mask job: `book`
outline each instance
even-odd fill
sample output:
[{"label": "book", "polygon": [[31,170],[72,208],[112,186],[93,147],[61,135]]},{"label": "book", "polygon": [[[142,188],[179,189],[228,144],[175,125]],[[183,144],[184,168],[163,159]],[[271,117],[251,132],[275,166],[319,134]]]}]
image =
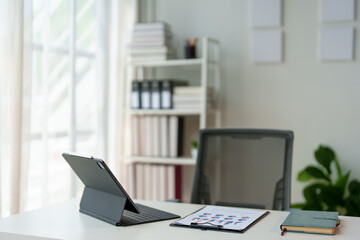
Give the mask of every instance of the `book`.
[{"label": "book", "polygon": [[[137,167],[133,164],[128,164],[127,167],[128,172],[127,179],[128,183],[136,183],[135,174],[135,167]],[[128,184],[128,188],[125,190],[128,191],[129,196],[134,197],[136,197],[136,188],[135,184]]]},{"label": "book", "polygon": [[148,47],[143,47],[129,48],[128,51],[131,55],[140,54],[159,54],[161,53],[166,54],[170,54],[172,51],[173,50],[165,46],[151,47],[150,46]]},{"label": "book", "polygon": [[[130,56],[129,61],[132,62],[152,61],[161,61],[171,59],[173,58],[173,55],[169,54],[149,54],[151,55],[147,55],[135,56]],[[143,108],[145,108],[144,106]],[[143,90],[144,92],[144,89]]]},{"label": "book", "polygon": [[183,117],[174,116],[170,116],[169,119],[169,153],[170,157],[177,157],[182,155],[183,132],[183,126],[184,122]]},{"label": "book", "polygon": [[138,117],[139,121],[139,147],[140,145],[139,150],[140,150],[139,153],[140,156],[146,156],[146,147],[147,149],[146,142],[146,138],[147,140],[146,133],[147,133],[146,128],[146,120],[145,116],[140,116]]},{"label": "book", "polygon": [[170,166],[172,165],[168,166],[167,167],[167,188],[168,186],[167,195],[167,199],[175,199],[176,194],[175,175],[175,166]]},{"label": "book", "polygon": [[184,103],[188,102],[193,103],[197,103],[201,102],[201,96],[187,95],[175,95],[174,93],[173,98],[173,103],[177,102],[179,103],[184,102]]},{"label": "book", "polygon": [[155,30],[147,31],[133,31],[132,34],[133,37],[143,36],[156,37],[171,37],[172,35],[170,31],[165,29],[153,29]]},{"label": "book", "polygon": [[200,86],[178,86],[174,87],[174,94],[201,94],[202,87]]},{"label": "book", "polygon": [[156,158],[157,157],[161,156],[161,125],[160,116],[153,116],[152,127],[153,135],[152,139],[153,143],[153,154]]},{"label": "book", "polygon": [[152,173],[153,183],[152,190],[153,192],[152,197],[154,201],[160,201],[160,166],[155,164],[153,165],[152,166]]},{"label": "book", "polygon": [[147,200],[153,200],[152,198],[153,194],[152,190],[153,186],[152,177],[152,166],[149,164],[144,164],[144,178],[145,182],[144,193],[144,199]]},{"label": "book", "polygon": [[160,201],[163,201],[168,199],[168,175],[167,166],[165,165],[159,165],[160,170],[159,168],[160,187]]},{"label": "book", "polygon": [[182,170],[183,166],[174,166],[175,168],[175,199],[179,200],[181,203],[182,199]]},{"label": "book", "polygon": [[139,163],[135,165],[136,172],[135,176],[136,180],[136,198],[139,199],[145,199],[145,193],[144,189],[145,185],[144,172],[144,165]]},{"label": "book", "polygon": [[158,29],[169,29],[170,27],[166,22],[162,22],[161,21],[157,22],[152,22],[140,23],[136,23],[134,26],[134,31],[146,31]]},{"label": "book", "polygon": [[181,109],[194,110],[198,110],[200,111],[202,106],[200,102],[198,103],[192,103],[194,102],[188,103],[180,103],[177,102],[173,103],[173,109]]},{"label": "book", "polygon": [[269,214],[269,211],[263,210],[257,210],[238,208],[231,207],[209,206],[205,206],[197,211],[169,225],[172,226],[178,226],[194,228],[214,230],[223,231],[232,231],[240,233],[244,232],[268,214]]},{"label": "book", "polygon": [[140,121],[138,117],[136,116],[132,116],[131,119],[132,140],[132,155],[137,156],[141,155],[140,154]]},{"label": "book", "polygon": [[131,40],[131,43],[141,43],[158,42],[165,42],[169,43],[171,39],[171,38],[164,36],[156,36],[152,37],[146,36],[133,36]]},{"label": "book", "polygon": [[316,211],[295,210],[291,210],[289,214],[279,228],[282,230],[282,235],[287,231],[303,232],[307,233],[330,234],[335,234],[339,221],[338,217],[339,213],[338,212]]},{"label": "book", "polygon": [[150,41],[150,40],[146,42],[145,41],[141,42],[134,42],[130,43],[128,47],[131,48],[138,48],[155,47],[159,47],[166,46],[170,45],[170,43],[168,39],[163,39],[165,40]]},{"label": "book", "polygon": [[[199,86],[178,86],[174,87],[174,92],[173,90],[174,96],[190,96],[194,97],[196,96],[201,97],[202,92],[202,88]],[[214,91],[212,87],[207,87],[206,93],[208,98],[212,98],[214,94]]]},{"label": "book", "polygon": [[145,120],[145,129],[146,133],[145,134],[146,138],[145,143],[145,156],[151,157],[149,156],[154,156],[153,153],[154,148],[153,147],[153,142],[154,144],[153,138],[154,140],[153,131],[153,117],[151,116],[144,116]]}]

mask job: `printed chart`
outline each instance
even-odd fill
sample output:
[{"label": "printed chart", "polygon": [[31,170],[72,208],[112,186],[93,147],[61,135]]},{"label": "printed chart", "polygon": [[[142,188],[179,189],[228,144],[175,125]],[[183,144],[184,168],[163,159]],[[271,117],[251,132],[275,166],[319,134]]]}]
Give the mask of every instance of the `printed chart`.
[{"label": "printed chart", "polygon": [[226,229],[237,230],[241,230],[246,229],[249,225],[268,212],[264,210],[251,210],[238,208],[224,207],[211,206],[207,206],[194,213],[187,216],[174,223],[180,225],[187,225],[189,226],[194,225],[208,227],[212,227]]}]

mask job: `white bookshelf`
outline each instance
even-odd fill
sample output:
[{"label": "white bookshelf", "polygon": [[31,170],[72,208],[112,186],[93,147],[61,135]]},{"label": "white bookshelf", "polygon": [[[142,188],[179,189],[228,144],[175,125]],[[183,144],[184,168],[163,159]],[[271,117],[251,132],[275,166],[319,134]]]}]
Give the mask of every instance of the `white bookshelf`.
[{"label": "white bookshelf", "polygon": [[[218,99],[220,75],[219,63],[220,45],[217,40],[206,37],[201,39],[201,57],[193,59],[176,59],[157,61],[129,62],[127,63],[125,87],[123,86],[124,92],[123,97],[123,104],[122,121],[127,116],[135,116],[133,115],[143,116],[198,116],[200,129],[208,127],[206,126],[208,116],[214,117],[214,126],[220,126],[220,110],[216,106],[216,101],[215,104],[215,108],[209,108],[207,105],[207,87],[212,86],[214,90],[214,97],[215,101]],[[131,88],[131,84],[133,77],[130,73],[136,73],[136,79],[139,80],[145,79],[145,71],[166,67],[183,67],[185,72],[187,67],[196,67],[200,68],[200,82],[199,84],[202,88],[202,92],[201,96],[202,100],[202,104],[200,109],[131,109],[130,98]],[[189,157],[168,158],[164,157],[129,156],[122,156],[126,163],[130,164],[135,163],[163,164],[172,165],[195,165],[196,160]],[[209,71],[212,67],[213,80],[210,86],[209,84]]]}]

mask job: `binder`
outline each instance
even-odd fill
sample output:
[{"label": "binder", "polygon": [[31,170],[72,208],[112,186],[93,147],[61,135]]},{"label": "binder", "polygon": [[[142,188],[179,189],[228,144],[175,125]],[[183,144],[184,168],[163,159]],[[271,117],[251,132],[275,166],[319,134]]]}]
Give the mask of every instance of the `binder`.
[{"label": "binder", "polygon": [[141,83],[139,81],[135,80],[133,80],[132,83],[131,100],[131,108],[134,109],[140,109],[141,107]]},{"label": "binder", "polygon": [[152,80],[151,83],[151,97],[152,109],[160,109],[161,107],[161,96],[162,82],[159,80]]},{"label": "binder", "polygon": [[145,80],[141,82],[141,107],[144,109],[150,109],[151,107],[151,86],[149,81]]},{"label": "binder", "polygon": [[162,81],[161,100],[161,108],[164,109],[169,109],[173,108],[173,103],[172,99],[173,95],[173,90],[175,86],[183,86],[187,85],[187,81],[177,80],[164,80]]}]

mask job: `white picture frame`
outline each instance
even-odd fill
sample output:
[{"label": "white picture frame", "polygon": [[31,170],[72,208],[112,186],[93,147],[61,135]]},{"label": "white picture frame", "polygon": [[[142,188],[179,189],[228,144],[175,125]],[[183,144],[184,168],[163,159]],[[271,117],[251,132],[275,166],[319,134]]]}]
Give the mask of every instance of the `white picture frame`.
[{"label": "white picture frame", "polygon": [[320,21],[324,23],[328,22],[347,21],[354,21],[355,19],[355,0],[321,0],[320,7]]},{"label": "white picture frame", "polygon": [[254,30],[252,33],[252,61],[255,63],[264,63],[283,62],[283,30]]},{"label": "white picture frame", "polygon": [[342,27],[326,27],[320,28],[319,39],[319,59],[325,61],[350,61],[354,59],[354,37],[355,35],[354,28],[350,26],[346,26]]},{"label": "white picture frame", "polygon": [[251,3],[251,26],[255,28],[264,27],[280,27],[282,24],[282,0],[252,0]]}]

